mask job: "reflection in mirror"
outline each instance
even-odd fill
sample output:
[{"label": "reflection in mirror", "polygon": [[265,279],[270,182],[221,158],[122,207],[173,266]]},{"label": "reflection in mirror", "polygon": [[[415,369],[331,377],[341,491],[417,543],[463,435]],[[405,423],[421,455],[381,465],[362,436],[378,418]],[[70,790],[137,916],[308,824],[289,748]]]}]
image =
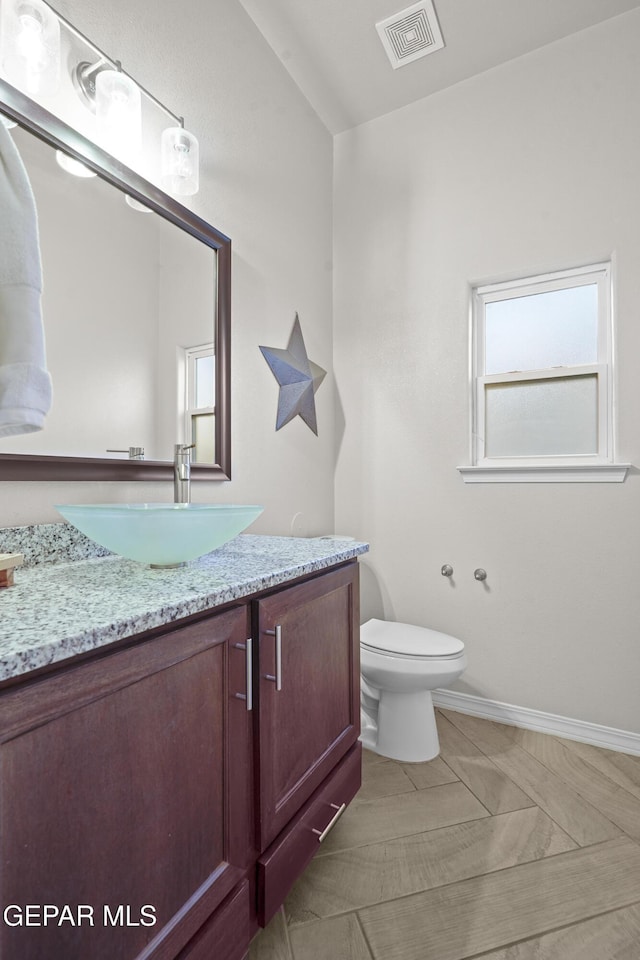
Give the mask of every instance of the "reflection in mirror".
[{"label": "reflection in mirror", "polygon": [[[0,452],[82,457],[117,457],[131,448],[143,448],[145,460],[171,460],[174,443],[197,443],[194,461],[214,463],[213,343],[214,339],[216,252],[153,212],[145,214],[125,203],[125,196],[98,177],[87,179],[70,176],[56,163],[53,149],[19,127],[12,132],[28,173],[36,201],[44,276],[42,304],[46,335],[47,360],[54,387],[54,401],[43,431],[1,440]],[[208,363],[209,379],[204,381],[201,364]],[[197,403],[187,402],[194,389],[198,392]],[[197,348],[199,360],[190,359]],[[199,425],[192,439],[192,424]]]},{"label": "reflection in mirror", "polygon": [[[230,475],[229,355],[230,298],[230,241],[208,224],[0,80],[0,109],[22,124],[11,131],[26,166],[37,203],[43,270],[43,309],[48,367],[53,379],[54,402],[42,432],[2,439],[0,446],[0,479],[159,479],[171,476],[174,443],[195,442],[194,477],[227,479]],[[71,176],[56,163],[55,150],[60,148],[101,176],[81,177]]]}]

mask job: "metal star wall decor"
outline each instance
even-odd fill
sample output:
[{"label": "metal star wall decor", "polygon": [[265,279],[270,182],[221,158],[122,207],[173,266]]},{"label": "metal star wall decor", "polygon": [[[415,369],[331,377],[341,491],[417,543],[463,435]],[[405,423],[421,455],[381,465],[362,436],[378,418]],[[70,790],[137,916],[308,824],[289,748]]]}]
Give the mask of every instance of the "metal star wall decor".
[{"label": "metal star wall decor", "polygon": [[314,433],[318,434],[315,403],[315,394],[326,375],[326,371],[308,359],[298,315],[296,312],[293,329],[286,349],[271,348],[263,346],[259,347],[280,387],[278,403],[276,431],[299,415]]}]

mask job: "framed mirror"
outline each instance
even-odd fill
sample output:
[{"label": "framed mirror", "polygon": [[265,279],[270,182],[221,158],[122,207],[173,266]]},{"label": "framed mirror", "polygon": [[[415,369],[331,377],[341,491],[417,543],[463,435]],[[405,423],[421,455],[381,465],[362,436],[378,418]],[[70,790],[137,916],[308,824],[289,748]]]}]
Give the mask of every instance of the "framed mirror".
[{"label": "framed mirror", "polygon": [[[231,240],[195,214],[0,78],[0,112],[19,124],[12,132],[28,173],[36,200],[43,270],[43,311],[48,367],[53,383],[53,405],[42,432],[0,439],[0,480],[158,480],[172,477],[174,443],[196,443],[192,478],[229,480],[231,473],[230,426],[230,284]],[[72,177],[55,162],[57,150],[82,163],[95,177]]]}]

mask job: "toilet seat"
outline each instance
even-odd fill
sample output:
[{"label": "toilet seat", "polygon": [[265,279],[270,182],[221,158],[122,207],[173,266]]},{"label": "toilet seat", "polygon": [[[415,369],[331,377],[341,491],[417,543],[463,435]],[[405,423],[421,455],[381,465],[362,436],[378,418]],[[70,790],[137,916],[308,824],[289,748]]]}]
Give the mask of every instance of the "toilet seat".
[{"label": "toilet seat", "polygon": [[456,637],[428,628],[410,624],[372,619],[361,626],[361,647],[371,652],[384,656],[420,660],[438,659],[454,660],[464,655],[464,643]]}]

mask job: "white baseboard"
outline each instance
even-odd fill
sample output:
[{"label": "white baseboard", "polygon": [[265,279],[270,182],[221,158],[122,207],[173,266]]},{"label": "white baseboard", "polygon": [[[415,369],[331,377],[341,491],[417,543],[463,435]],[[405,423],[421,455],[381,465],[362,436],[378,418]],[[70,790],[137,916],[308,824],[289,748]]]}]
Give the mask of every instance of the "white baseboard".
[{"label": "white baseboard", "polygon": [[640,734],[526,708],[490,700],[481,697],[448,690],[434,690],[432,696],[434,705],[447,709],[519,727],[587,743],[612,750],[640,756]]}]

